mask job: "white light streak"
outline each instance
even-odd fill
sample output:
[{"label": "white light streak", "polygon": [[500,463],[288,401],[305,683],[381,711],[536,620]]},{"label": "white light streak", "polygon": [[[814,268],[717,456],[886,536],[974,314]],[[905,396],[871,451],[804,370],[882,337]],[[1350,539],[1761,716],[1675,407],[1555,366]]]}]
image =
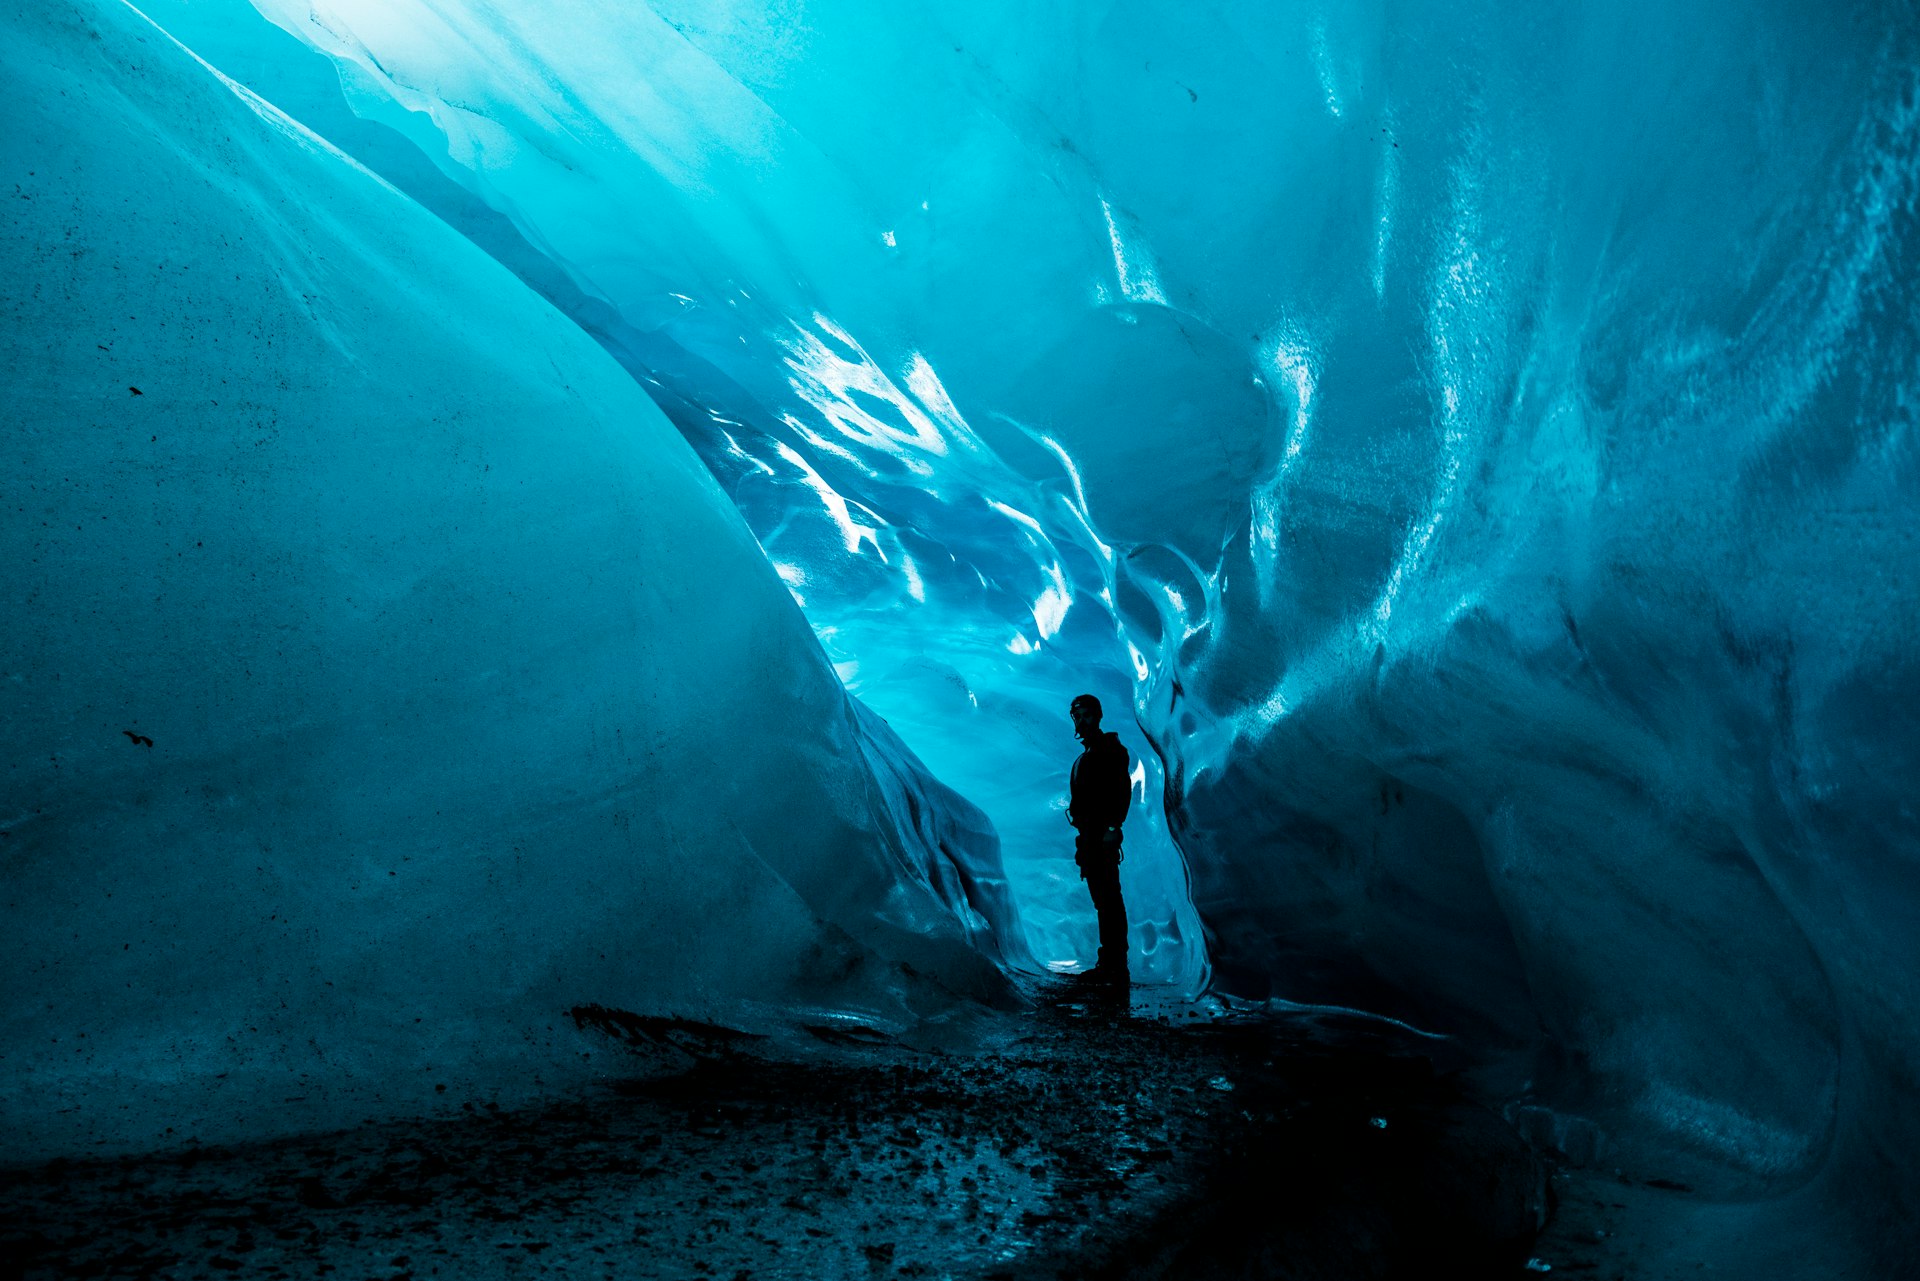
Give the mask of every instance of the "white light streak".
[{"label": "white light streak", "polygon": [[1046,536],[1042,527],[1036,519],[1000,501],[989,499],[988,506],[1029,529],[1044,540]]},{"label": "white light streak", "polygon": [[849,554],[858,554],[862,543],[871,543],[876,553],[882,552],[877,538],[878,526],[869,526],[854,520],[848,501],[830,486],[809,463],[784,442],[774,441],[774,447],[779,456],[800,471],[803,480],[819,497],[824,508],[839,530]]},{"label": "white light streak", "polygon": [[1108,230],[1118,284],[1123,295],[1132,302],[1166,306],[1168,301],[1159,284],[1156,268],[1148,251],[1139,243],[1129,243],[1122,233],[1109,202],[1103,198],[1099,202]]},{"label": "white light streak", "polygon": [[1057,634],[1072,603],[1072,596],[1060,565],[1055,561],[1043,569],[1051,583],[1033,604],[1033,613],[1040,638],[1047,641]]},{"label": "white light streak", "polygon": [[1335,81],[1333,61],[1324,19],[1314,24],[1311,34],[1311,49],[1316,71],[1329,113],[1336,119],[1343,115],[1343,104]]},{"label": "white light streak", "polygon": [[[911,455],[916,452],[940,456],[948,453],[947,441],[921,405],[890,378],[851,335],[822,313],[811,317],[818,330],[836,340],[846,352],[837,351],[804,326],[794,325],[794,336],[782,338],[792,391],[839,433],[860,446],[899,457],[920,474],[930,474],[928,463]],[[861,402],[863,398],[893,412],[884,419]]]}]

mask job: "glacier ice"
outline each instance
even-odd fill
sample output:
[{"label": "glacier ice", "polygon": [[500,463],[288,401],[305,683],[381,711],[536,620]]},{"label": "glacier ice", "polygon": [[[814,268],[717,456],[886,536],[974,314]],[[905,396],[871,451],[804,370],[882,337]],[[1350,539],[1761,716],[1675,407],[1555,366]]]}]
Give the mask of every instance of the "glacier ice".
[{"label": "glacier ice", "polygon": [[[1913,263],[1920,113],[1916,22],[1906,6],[1345,5],[757,5],[259,0],[262,11],[337,60],[355,109],[410,133],[654,350],[655,388],[727,484],[855,685],[890,667],[902,712],[1057,689],[1054,664],[1130,678],[1220,983],[1242,993],[1360,1002],[1527,1052],[1536,1096],[1599,1125],[1622,1160],[1699,1158],[1726,1196],[1792,1196],[1804,1215],[1885,1213],[1887,1187],[1911,1188],[1916,839],[1902,719],[1914,632]],[[968,743],[929,743],[928,761],[969,796]],[[996,672],[978,651],[991,616],[1012,633]],[[1019,869],[1017,826],[980,792]],[[1178,864],[1158,883],[1181,921]]]},{"label": "glacier ice", "polygon": [[[1363,1004],[1510,1055],[1516,1116],[1627,1168],[1688,1171],[1703,1200],[1693,1231],[1761,1270],[1891,1275],[1911,1250],[1919,888],[1906,709],[1915,636],[1914,256],[1920,249],[1920,25],[1905,4],[1393,5],[724,3],[720,0],[256,0],[263,14],[334,61],[352,109],[395,132],[338,140],[548,293],[644,382],[742,515],[843,679],[890,728],[836,739],[852,756],[907,745],[970,804],[923,823],[881,759],[863,772],[881,809],[925,840],[998,837],[1004,881],[987,855],[913,864],[923,910],[1019,964],[1091,952],[1056,813],[1065,699],[1084,686],[1135,714],[1143,796],[1164,796],[1165,821],[1131,835],[1127,888],[1149,973],[1253,997]],[[201,1],[167,0],[160,20],[214,60],[264,58],[250,84],[274,100],[291,57],[276,32],[208,33]]]},{"label": "glacier ice", "polygon": [[[1036,481],[1008,467],[1002,456],[1020,447],[1060,464],[1054,446],[982,437],[1005,430],[965,420],[928,362],[869,350],[822,311],[769,307],[759,284],[702,291],[701,276],[741,274],[710,236],[739,221],[706,208],[668,217],[674,193],[643,167],[611,171],[565,149],[584,145],[625,164],[634,131],[573,120],[565,144],[522,145],[464,107],[437,106],[412,88],[384,99],[377,74],[350,59],[342,68],[351,101],[394,132],[376,134],[330,110],[272,29],[245,31],[240,0],[163,0],[146,8],[181,39],[272,96],[496,253],[589,329],[637,373],[705,457],[810,615],[848,688],[897,727],[936,774],[980,806],[1000,835],[1008,888],[1020,905],[1018,948],[1043,965],[1091,961],[1092,914],[1068,856],[1072,836],[1063,819],[1065,763],[1076,750],[1063,711],[1071,696],[1091,688],[1113,707],[1128,707],[1134,661],[1113,639],[1110,555],[1054,475]],[[1140,806],[1129,840],[1126,878],[1138,972],[1192,991],[1205,981],[1207,959],[1182,864],[1156,806]],[[456,11],[372,16],[408,25],[402,39],[453,77],[472,74],[433,50],[485,46],[495,38],[483,24],[459,30]],[[1125,720],[1143,799],[1164,791],[1157,753]],[[636,58],[659,43],[658,21],[639,8],[617,16],[649,30],[603,47]],[[328,12],[324,40],[384,66],[351,29],[354,11]],[[591,76],[549,101],[533,88],[500,112],[576,112],[563,100],[594,85]],[[419,173],[420,155],[436,155],[472,192],[448,193],[445,178]],[[448,149],[494,157],[512,174],[477,173],[448,156]],[[525,236],[513,236],[471,205],[477,193]],[[716,126],[703,119],[673,125],[677,145]],[[268,13],[309,35],[299,7]],[[538,13],[499,11],[538,35]],[[692,68],[699,93],[730,90]],[[556,58],[580,55],[554,28]],[[410,156],[394,154],[401,135],[422,143]],[[440,138],[433,120],[451,121],[458,143]],[[546,80],[550,90],[570,74],[559,63]],[[474,83],[454,92],[478,102],[484,90]],[[663,270],[679,281],[666,295],[657,288]]]},{"label": "glacier ice", "polygon": [[[813,1002],[899,1024],[999,990],[991,927],[1009,920],[992,829],[851,704],[791,599],[706,469],[630,378],[577,328],[446,226],[263,102],[218,77],[127,6],[63,4],[7,9],[0,35],[10,216],[0,235],[5,304],[7,629],[0,967],[7,989],[0,1094],[7,1157],[71,1146],[291,1129],[431,1099],[436,1085],[511,1093],[579,1071],[577,1044],[551,1031],[572,1004],[749,1014],[761,1002]],[[941,896],[957,859],[969,868],[961,919]]]}]

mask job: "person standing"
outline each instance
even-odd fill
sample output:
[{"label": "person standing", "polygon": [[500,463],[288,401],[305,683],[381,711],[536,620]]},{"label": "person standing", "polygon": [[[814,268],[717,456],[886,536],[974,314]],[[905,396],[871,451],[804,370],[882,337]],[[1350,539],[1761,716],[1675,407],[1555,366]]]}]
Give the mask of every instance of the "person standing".
[{"label": "person standing", "polygon": [[1124,985],[1129,978],[1127,917],[1119,880],[1124,821],[1131,804],[1131,757],[1116,733],[1101,730],[1102,707],[1098,699],[1089,693],[1073,698],[1069,710],[1075,733],[1084,748],[1071,770],[1068,819],[1076,830],[1075,861],[1089,890],[1097,916],[1099,943],[1097,963],[1089,977]]}]

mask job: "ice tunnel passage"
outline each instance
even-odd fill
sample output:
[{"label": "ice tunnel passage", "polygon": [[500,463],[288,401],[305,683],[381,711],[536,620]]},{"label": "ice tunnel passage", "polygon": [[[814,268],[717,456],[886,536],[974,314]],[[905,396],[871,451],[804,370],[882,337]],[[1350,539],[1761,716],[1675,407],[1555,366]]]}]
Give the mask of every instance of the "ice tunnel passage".
[{"label": "ice tunnel passage", "polygon": [[[169,32],[394,182],[519,274],[594,334],[652,393],[715,474],[811,620],[843,683],[939,777],[984,812],[998,845],[997,865],[969,870],[958,846],[933,878],[1005,880],[1004,960],[1040,969],[1086,964],[1092,956],[1092,912],[1069,857],[1072,835],[1064,821],[1064,764],[1076,749],[1064,711],[1073,695],[1097,688],[1136,759],[1136,801],[1124,868],[1140,975],[1191,992],[1206,982],[1205,947],[1182,860],[1165,830],[1160,762],[1150,740],[1130,722],[1136,662],[1114,625],[1115,553],[1090,526],[1063,446],[986,429],[991,446],[955,408],[932,364],[915,353],[893,372],[821,311],[796,315],[753,308],[745,290],[711,301],[728,308],[717,321],[681,291],[668,304],[682,314],[671,326],[629,319],[661,303],[647,285],[548,247],[555,232],[518,214],[523,199],[489,191],[471,171],[448,163],[448,173],[493,203],[449,182],[426,158],[445,155],[444,141],[418,146],[378,123],[414,124],[349,93],[367,121],[351,114],[332,64],[262,19],[245,0],[168,1],[144,7]],[[1229,356],[1198,372],[1245,401],[1252,390]],[[1017,447],[1044,460],[1038,476],[1024,474],[1001,457]],[[389,32],[393,12],[369,16]]]},{"label": "ice tunnel passage", "polygon": [[[195,1081],[347,1080],[398,1096],[429,1057],[509,1073],[547,1053],[534,1014],[570,1000],[722,1002],[765,991],[905,1020],[995,982],[968,943],[1017,965],[1087,954],[1087,926],[1050,802],[1068,746],[1060,709],[1085,684],[1134,716],[1149,825],[1130,838],[1142,957],[1163,981],[1380,1010],[1462,1038],[1500,1065],[1509,1114],[1571,1160],[1685,1176],[1692,1235],[1779,1275],[1899,1275],[1913,1264],[1916,913],[1912,689],[1920,35],[1906,6],[1163,5],[913,5],[284,0],[165,0],[131,11],[102,1],[7,11],[10,480],[5,969],[14,989],[98,1008],[85,1048],[24,995],[8,1008],[9,1116],[118,1080],[165,1100]],[[403,949],[466,1020],[427,1047],[410,1031],[414,993],[364,957]],[[704,939],[685,922],[723,911],[751,926]],[[355,1029],[336,1053],[306,1058],[312,1028]],[[905,960],[926,985],[880,979]]]}]

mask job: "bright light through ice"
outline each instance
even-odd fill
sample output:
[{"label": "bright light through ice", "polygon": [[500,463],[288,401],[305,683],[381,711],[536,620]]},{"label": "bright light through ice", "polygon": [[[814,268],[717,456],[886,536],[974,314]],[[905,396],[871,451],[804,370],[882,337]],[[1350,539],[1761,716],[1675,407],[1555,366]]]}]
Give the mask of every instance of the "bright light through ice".
[{"label": "bright light through ice", "polygon": [[1289,712],[1289,706],[1285,697],[1285,683],[1284,678],[1263,702],[1250,713],[1250,720],[1260,729],[1270,728]]},{"label": "bright light through ice", "polygon": [[[792,335],[782,338],[791,389],[832,427],[855,444],[899,457],[916,471],[925,474],[930,470],[926,461],[913,454],[946,455],[947,442],[924,408],[893,382],[855,339],[823,314],[812,318],[820,331],[837,340],[851,356],[835,350],[817,334],[796,324]],[[893,411],[884,418],[866,405]]]},{"label": "bright light through ice", "polygon": [[804,609],[807,603],[802,588],[806,587],[807,579],[804,569],[795,564],[776,562],[774,566],[778,575],[787,586],[790,594],[796,603]]},{"label": "bright light through ice", "polygon": [[793,414],[783,414],[781,420],[811,447],[834,456],[870,477],[876,476],[876,469],[869,465],[852,450],[827,438],[808,425],[804,420]]},{"label": "bright light through ice", "polygon": [[1338,118],[1344,113],[1342,103],[1335,79],[1333,62],[1324,20],[1314,23],[1311,38],[1313,59],[1328,111],[1333,117]]},{"label": "bright light through ice", "polygon": [[1263,353],[1265,362],[1291,394],[1291,416],[1281,464],[1283,472],[1305,450],[1318,377],[1318,359],[1313,347],[1297,326],[1283,325]]},{"label": "bright light through ice", "polygon": [[1060,565],[1056,562],[1045,567],[1044,571],[1051,581],[1049,586],[1034,603],[1033,610],[1036,625],[1041,639],[1051,639],[1058,631],[1072,602],[1072,596]]},{"label": "bright light through ice", "polygon": [[1168,305],[1157,278],[1157,271],[1145,247],[1136,241],[1131,243],[1123,236],[1110,204],[1103,198],[1100,205],[1108,230],[1117,279],[1124,296],[1131,302]]},{"label": "bright light through ice", "polygon": [[927,410],[951,433],[965,437],[971,437],[971,431],[931,365],[921,353],[915,351],[909,358],[904,375],[908,389]]},{"label": "bright light through ice", "polygon": [[[1412,528],[1375,607],[1372,631],[1375,638],[1390,620],[1402,587],[1422,568],[1453,503],[1470,441],[1467,426],[1472,416],[1463,412],[1463,387],[1471,392],[1481,336],[1493,328],[1488,322],[1490,266],[1481,256],[1480,182],[1467,166],[1457,166],[1452,177],[1453,223],[1443,244],[1445,251],[1436,267],[1427,316],[1434,374],[1439,385],[1442,457],[1434,495],[1425,518]],[[1463,342],[1459,334],[1472,335]]]},{"label": "bright light through ice", "polygon": [[[1412,530],[1390,573],[1386,587],[1373,610],[1376,623],[1383,626],[1390,621],[1397,598],[1404,584],[1423,564],[1432,543],[1445,518],[1447,506],[1455,487],[1460,467],[1460,460],[1457,453],[1446,460],[1438,488],[1439,494],[1429,515]],[[1456,433],[1448,433],[1449,446],[1457,446]]]},{"label": "bright light through ice", "polygon": [[988,500],[988,506],[1029,529],[1035,534],[1044,536],[1044,532],[1039,522],[1032,517],[998,500]]},{"label": "bright light through ice", "polygon": [[[660,360],[676,418],[778,563],[781,583],[801,594],[834,659],[860,654],[875,675],[870,699],[934,773],[991,812],[1033,957],[1073,958],[1092,944],[1083,889],[1060,873],[1058,814],[1045,811],[1068,743],[1059,705],[1084,687],[1133,698],[1142,737],[1162,750],[1207,858],[1197,882],[1214,905],[1223,974],[1286,964],[1272,940],[1307,925],[1314,910],[1265,869],[1275,835],[1313,823],[1363,842],[1381,818],[1369,803],[1379,772],[1410,764],[1442,809],[1468,807],[1489,858],[1555,857],[1597,895],[1593,920],[1660,918],[1662,941],[1626,940],[1681,968],[1762,972],[1752,987],[1832,996],[1816,965],[1779,946],[1773,904],[1738,877],[1739,911],[1685,857],[1619,897],[1605,874],[1619,852],[1592,832],[1722,827],[1755,783],[1739,752],[1751,722],[1773,716],[1765,671],[1720,680],[1727,636],[1762,647],[1795,617],[1834,619],[1832,627],[1789,628],[1796,672],[1824,691],[1885,687],[1911,626],[1893,581],[1904,537],[1920,523],[1907,409],[1920,398],[1910,306],[1916,192],[1920,192],[1920,64],[1906,24],[1843,24],[1802,40],[1783,6],[1684,6],[1630,42],[1606,22],[1528,23],[1512,4],[1460,25],[1444,6],[1237,6],[1194,22],[1169,49],[1164,8],[1097,5],[1093,46],[1071,21],[1009,38],[1002,6],[807,6],[805,25],[718,20],[737,6],[607,0],[251,0],[349,65],[353,105],[408,128],[460,185],[524,231],[526,261],[637,327],[611,344],[638,372]],[[1379,877],[1342,878],[1336,908],[1367,924],[1359,960],[1421,975],[1420,990],[1497,1025],[1543,1001],[1547,1019],[1644,1102],[1651,1080],[1709,1082],[1753,1114],[1795,1120],[1819,1143],[1821,1108],[1794,1108],[1838,1088],[1849,1115],[1886,1092],[1872,1072],[1830,1084],[1831,1029],[1754,1001],[1728,1014],[1717,977],[1646,1005],[1611,940],[1561,949],[1589,1009],[1446,969],[1453,929],[1477,930],[1480,914],[1406,930]],[[1868,836],[1911,834],[1899,811],[1853,775],[1825,778],[1856,747],[1861,759],[1896,760],[1912,745],[1858,716],[1804,725],[1806,769],[1761,784],[1802,809],[1830,792],[1876,825]],[[1895,946],[1839,957],[1874,1009],[1920,1001]],[[1129,860],[1129,908],[1158,876],[1182,905],[1183,868],[1164,832]],[[1792,841],[1766,859],[1838,875],[1852,842]],[[1661,1104],[1668,1134],[1741,1134],[1685,1098]],[[1685,128],[1669,96],[1619,92],[1620,67],[1685,85]],[[1676,815],[1644,773],[1697,777],[1698,814]],[[1381,877],[1441,874],[1407,841],[1378,851]],[[1498,895],[1524,951],[1541,909],[1526,886]],[[1785,910],[1812,936],[1857,879]],[[937,71],[905,82],[859,64],[883,46]],[[1648,693],[1694,677],[1685,715],[1642,715]],[[1703,222],[1764,230],[1762,271],[1739,236],[1684,237]],[[1705,1023],[1754,1034],[1674,1039],[1697,993]],[[1634,785],[1569,790],[1565,760]],[[1859,1173],[1825,1165],[1779,1169],[1782,1187]],[[927,138],[949,138],[965,173],[926,164]],[[1148,79],[1165,100],[1128,128]],[[431,293],[437,258],[398,293]],[[1632,812],[1567,817],[1582,799]],[[1205,934],[1176,941],[1203,968]],[[1162,759],[1143,751],[1156,801]]]},{"label": "bright light through ice", "polygon": [[775,442],[774,447],[779,456],[798,470],[804,481],[819,497],[823,506],[839,530],[849,554],[857,554],[863,542],[871,543],[878,554],[882,550],[878,541],[878,517],[873,527],[854,521],[849,503],[803,458],[789,446],[781,442]]}]

